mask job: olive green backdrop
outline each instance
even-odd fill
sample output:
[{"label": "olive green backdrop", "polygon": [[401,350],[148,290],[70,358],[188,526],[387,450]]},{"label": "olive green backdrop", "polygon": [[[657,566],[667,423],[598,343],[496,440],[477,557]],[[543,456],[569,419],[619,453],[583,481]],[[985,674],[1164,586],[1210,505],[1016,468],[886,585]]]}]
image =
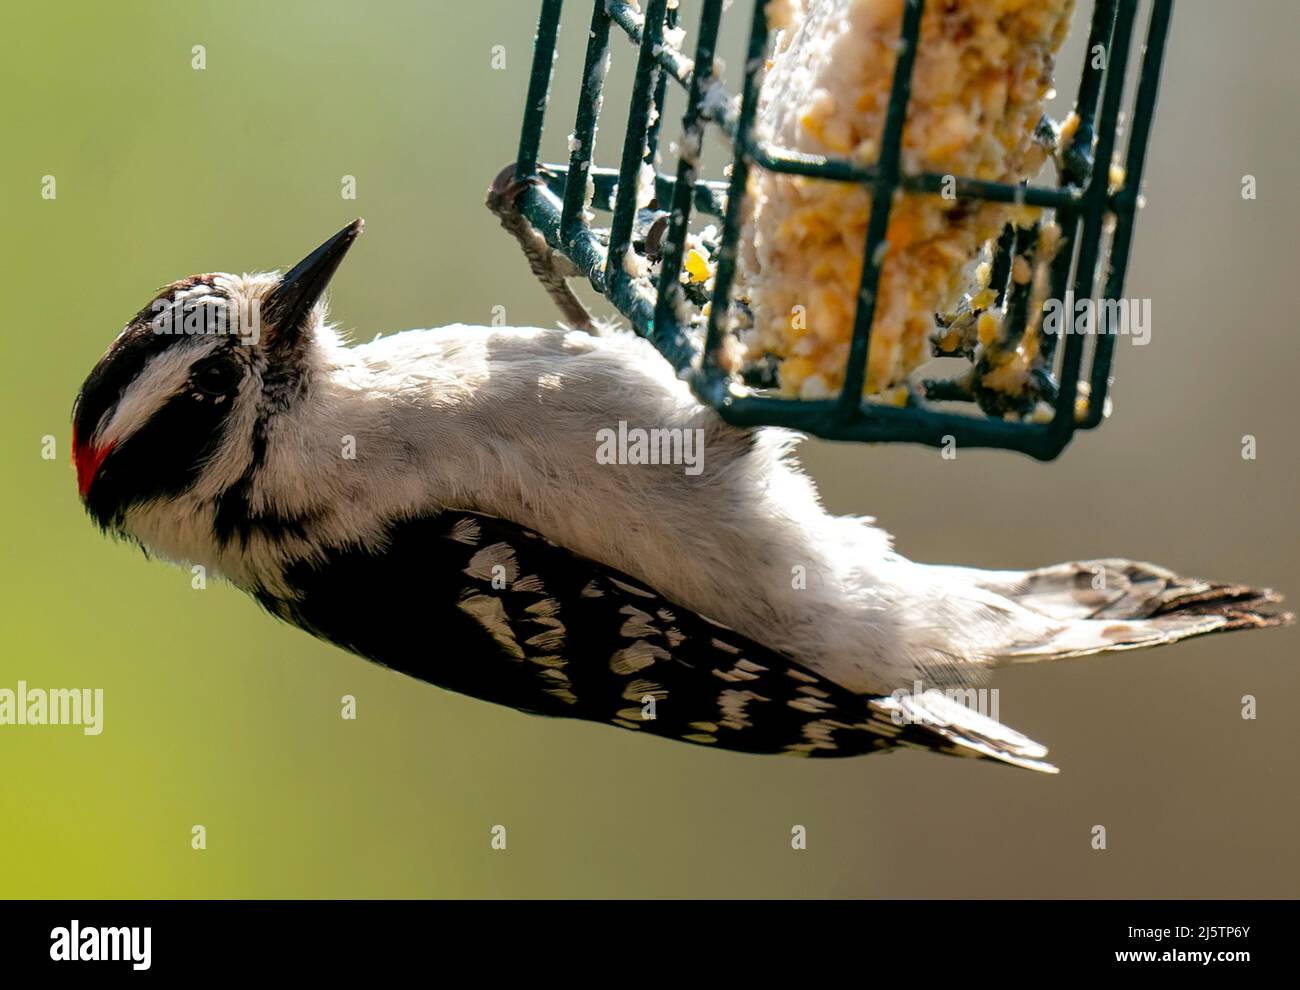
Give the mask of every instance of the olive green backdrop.
[{"label": "olive green backdrop", "polygon": [[[540,720],[460,697],[374,667],[275,622],[230,588],[191,589],[190,574],[99,536],[80,510],[68,457],[69,408],[85,372],[156,286],[192,272],[286,267],[357,214],[368,229],[336,280],[332,312],[361,339],[398,328],[489,320],[499,304],[514,324],[551,324],[557,316],[481,202],[486,183],[513,154],[537,7],[533,0],[161,4],[14,4],[5,12],[0,180],[4,484],[0,491],[0,686],[99,687],[106,691],[104,734],[89,738],[75,728],[0,727],[0,896],[1299,896],[1296,630],[1232,635],[1149,653],[1007,672],[997,678],[1002,719],[1051,746],[1059,778],[912,753],[836,763],[748,757],[653,740],[599,726]],[[1153,340],[1145,349],[1120,341],[1114,418],[1047,466],[1005,453],[963,452],[951,463],[928,449],[807,444],[803,450],[832,510],[876,514],[912,557],[1023,567],[1083,556],[1131,554],[1195,573],[1300,591],[1296,554],[1297,152],[1300,6],[1279,0],[1178,3],[1128,290],[1153,299]],[[554,161],[568,132],[589,3],[569,2],[548,149]],[[738,67],[748,0],[733,8],[723,53]],[[1072,71],[1082,54],[1082,19],[1062,63]],[[357,696],[358,720],[340,719],[341,695]],[[791,850],[791,826],[807,826],[808,850]],[[508,849],[490,849],[490,828],[507,826]],[[192,825],[207,827],[207,850],[190,849]],[[356,176],[356,202],[341,199],[342,176]],[[1091,849],[1091,829],[1107,826],[1108,849]],[[1257,437],[1257,460],[1240,457],[1244,434]],[[1258,199],[1242,200],[1244,174],[1257,177]],[[1258,698],[1258,719],[1240,717],[1245,694]],[[191,68],[193,45],[206,46],[206,69]],[[41,198],[44,175],[56,177],[57,199]],[[41,458],[44,436],[57,437],[57,458]],[[618,145],[605,128],[604,162]]]}]

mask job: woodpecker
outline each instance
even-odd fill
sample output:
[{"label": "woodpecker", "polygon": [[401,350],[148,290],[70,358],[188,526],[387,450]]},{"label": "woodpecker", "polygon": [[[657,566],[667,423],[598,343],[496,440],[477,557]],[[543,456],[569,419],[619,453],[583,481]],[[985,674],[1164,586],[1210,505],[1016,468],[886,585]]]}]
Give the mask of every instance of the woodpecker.
[{"label": "woodpecker", "polygon": [[[958,694],[999,666],[1171,643],[1193,635],[1289,622],[1272,591],[1184,578],[1152,565],[1122,560],[1079,561],[1031,571],[989,571],[912,562],[867,518],[830,515],[794,457],[795,433],[733,427],[699,404],[647,341],[624,331],[458,326],[404,332],[348,347],[326,316],[324,290],[363,227],[357,219],[284,274],[198,274],[167,286],[125,326],[86,379],[73,408],[73,454],[81,500],[98,527],[165,559],[202,565],[242,589],[278,618],[362,657],[438,686],[531,713],[588,720],[721,749],[831,757],[915,747],[1052,772],[1043,746],[962,703]],[[699,441],[699,472],[671,463],[611,463],[597,456],[600,434],[619,428],[688,432]]]}]

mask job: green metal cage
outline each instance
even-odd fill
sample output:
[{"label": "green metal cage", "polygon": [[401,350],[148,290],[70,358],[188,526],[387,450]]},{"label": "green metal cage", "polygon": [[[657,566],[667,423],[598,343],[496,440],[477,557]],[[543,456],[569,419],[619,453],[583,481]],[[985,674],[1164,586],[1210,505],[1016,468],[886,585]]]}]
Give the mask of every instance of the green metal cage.
[{"label": "green metal cage", "polygon": [[[690,383],[696,397],[734,425],[781,425],[829,439],[1005,448],[1050,461],[1067,445],[1076,429],[1094,429],[1103,419],[1116,340],[1103,320],[1089,348],[1081,334],[1042,335],[1035,394],[1051,407],[1050,419],[1006,416],[968,386],[972,376],[928,381],[899,408],[862,398],[884,235],[896,188],[936,194],[955,177],[901,171],[900,150],[924,0],[907,0],[878,161],[873,166],[791,152],[758,139],[754,125],[769,39],[765,0],[753,0],[742,92],[723,102],[715,96],[713,66],[725,0],[699,0],[693,59],[669,43],[680,12],[669,0],[594,0],[568,165],[539,163],[539,149],[550,88],[563,0],[543,0],[514,176],[530,182],[516,205],[523,217],[575,266]],[[737,247],[748,177],[752,168],[866,185],[873,191],[857,308],[843,386],[836,398],[814,400],[789,398],[738,380],[719,360],[735,280]],[[1049,299],[1119,300],[1122,293],[1173,0],[1152,0],[1129,125],[1122,185],[1113,186],[1109,174],[1124,110],[1125,77],[1138,11],[1138,0],[1096,0],[1075,105],[1080,125],[1057,163],[1058,185],[1004,184],[955,176],[956,198],[1039,205],[1061,229],[1061,244],[1050,265]],[[648,211],[637,207],[638,177],[644,164],[656,162],[667,86],[682,86],[688,95],[679,147],[699,148],[710,126],[722,131],[734,151],[729,178],[710,179],[698,176],[695,155],[679,156],[675,176],[655,172],[655,199]],[[617,168],[600,168],[591,158],[611,52],[611,35],[624,34],[638,53],[622,156]],[[681,276],[692,210],[721,219],[710,308],[685,296]],[[1004,337],[1016,342],[1026,327],[1029,291],[1008,278],[1015,253],[1032,251],[1037,231],[1007,227],[997,244],[992,283],[1006,311]],[[622,260],[629,250],[652,254],[660,266],[657,288],[629,275]],[[588,208],[611,215],[607,226],[595,225]]]}]

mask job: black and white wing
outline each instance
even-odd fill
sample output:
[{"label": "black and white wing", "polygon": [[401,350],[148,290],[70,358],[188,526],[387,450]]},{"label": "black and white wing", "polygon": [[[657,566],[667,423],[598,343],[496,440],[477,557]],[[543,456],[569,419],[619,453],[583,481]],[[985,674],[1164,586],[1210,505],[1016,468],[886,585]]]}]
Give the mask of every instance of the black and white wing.
[{"label": "black and white wing", "polygon": [[532,713],[609,723],[634,731],[743,752],[847,757],[906,745],[1051,771],[1041,746],[998,723],[942,698],[872,698],[854,694],[787,657],[670,601],[625,574],[568,551],[540,535],[506,520],[462,510],[394,524],[382,553],[340,547],[319,561],[298,563],[285,576],[302,595],[292,603],[260,595],[268,610],[318,636],[381,664],[451,690]]}]

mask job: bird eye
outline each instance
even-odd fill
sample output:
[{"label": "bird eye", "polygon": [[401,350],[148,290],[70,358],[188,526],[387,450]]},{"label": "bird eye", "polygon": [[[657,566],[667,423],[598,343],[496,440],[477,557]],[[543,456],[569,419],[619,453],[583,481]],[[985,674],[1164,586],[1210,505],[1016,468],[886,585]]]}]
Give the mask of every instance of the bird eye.
[{"label": "bird eye", "polygon": [[233,365],[225,361],[217,361],[209,364],[195,371],[192,377],[192,383],[198,391],[211,396],[221,396],[236,390],[240,380],[240,374]]}]

